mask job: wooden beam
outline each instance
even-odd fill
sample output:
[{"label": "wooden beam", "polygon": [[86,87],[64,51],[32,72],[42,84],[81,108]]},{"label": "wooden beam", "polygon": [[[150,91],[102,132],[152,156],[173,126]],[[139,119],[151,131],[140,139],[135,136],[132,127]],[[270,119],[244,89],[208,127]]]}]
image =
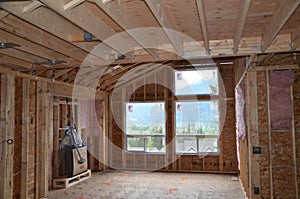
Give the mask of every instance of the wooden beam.
[{"label": "wooden beam", "polygon": [[23,12],[26,13],[31,12],[40,7],[41,6],[42,6],[44,5],[40,2],[36,0],[34,0],[34,1],[30,3],[23,8]]},{"label": "wooden beam", "polygon": [[83,60],[87,57],[88,53],[81,49],[67,42],[62,39],[58,38],[60,35],[55,36],[18,18],[15,16],[11,15],[0,21],[0,27],[8,32],[43,46],[52,49],[73,59],[74,60]]},{"label": "wooden beam", "polygon": [[178,55],[183,55],[183,50],[181,41],[176,38],[174,38],[172,30],[175,28],[171,27],[170,17],[169,19],[167,12],[167,11],[162,5],[157,3],[157,1],[151,0],[145,0],[145,1],[153,15],[156,19],[160,25],[163,29],[170,42],[173,46]]},{"label": "wooden beam", "polygon": [[210,54],[209,43],[208,33],[206,19],[206,15],[205,11],[204,4],[203,0],[196,0],[197,7],[198,9],[198,13],[200,21],[200,22],[202,33],[203,38],[206,50],[208,54]]},{"label": "wooden beam", "polygon": [[[76,26],[67,20],[63,18],[59,15],[44,6],[40,7],[33,12],[29,13],[23,13],[23,8],[28,4],[19,2],[17,4],[14,2],[0,2],[0,7],[10,13],[28,22],[29,23],[34,25],[44,31],[48,32],[65,41],[65,42],[69,42],[68,36],[72,34],[80,34],[82,31],[82,29]],[[94,46],[78,44],[74,43],[69,45],[71,46],[73,45],[83,50],[89,52],[93,50]],[[79,50],[78,52],[74,47],[68,49],[66,52],[74,53],[74,56],[79,58],[83,52]],[[48,42],[48,40],[43,39],[42,42]],[[35,34],[35,31],[32,31],[31,34]],[[53,44],[50,41],[48,45]],[[28,27],[24,28],[25,31]],[[56,44],[56,42],[53,43]],[[27,35],[29,34],[24,34]]]},{"label": "wooden beam", "polygon": [[260,63],[259,65],[266,65],[268,61],[269,62],[270,61],[275,54],[276,53],[270,53],[266,55]]},{"label": "wooden beam", "polygon": [[64,9],[65,11],[70,10],[75,7],[79,5],[85,1],[86,0],[73,0],[68,3],[64,5]]},{"label": "wooden beam", "polygon": [[298,26],[294,32],[292,34],[292,49],[295,50],[300,47],[300,26]]},{"label": "wooden beam", "polygon": [[56,79],[67,73],[72,70],[76,68],[74,67],[66,69],[64,69],[59,71],[54,74],[54,78],[52,79]]},{"label": "wooden beam", "polygon": [[233,39],[234,45],[233,52],[235,55],[238,51],[238,49],[242,35],[244,28],[248,11],[248,8],[249,10],[251,0],[241,0],[241,1],[237,17],[236,24],[235,28],[236,26],[234,37],[234,41]]},{"label": "wooden beam", "polygon": [[256,56],[257,55],[251,55],[248,59],[246,63],[245,69],[235,88],[237,88],[241,82],[242,82],[246,75],[248,71],[248,70],[251,65],[253,61]]},{"label": "wooden beam", "polygon": [[0,65],[7,65],[5,64],[17,67],[20,66],[24,68],[32,69],[30,68],[32,68],[31,63],[17,58],[13,57],[0,53]]},{"label": "wooden beam", "polygon": [[262,48],[263,53],[270,45],[275,38],[291,16],[300,4],[300,0],[284,0],[286,1],[282,1],[281,5],[273,15],[271,19],[267,25],[265,31],[263,35]]},{"label": "wooden beam", "polygon": [[9,16],[9,13],[3,10],[0,10],[0,20],[1,20],[7,16],[8,14]]},{"label": "wooden beam", "polygon": [[[133,16],[131,12],[125,7],[124,8],[124,3],[120,1],[114,1],[108,4],[104,4],[102,0],[94,0],[94,1],[99,8],[103,11],[113,20],[124,30],[126,31],[131,29],[143,27],[144,25],[140,23],[140,21],[137,17]],[[142,44],[145,42],[139,40],[139,39],[136,34],[134,34],[130,31],[128,31],[129,36],[133,39],[146,51],[155,58],[157,57],[157,54],[156,50],[147,48]]]},{"label": "wooden beam", "polygon": [[293,64],[291,65],[279,65],[267,66],[263,66],[255,67],[252,69],[250,70],[255,71],[265,71],[280,70],[300,70],[300,68],[299,64]]},{"label": "wooden beam", "polygon": [[22,106],[22,152],[21,163],[22,161],[21,170],[21,199],[28,199],[28,178],[29,180],[28,172],[29,164],[28,164],[29,144],[29,128],[30,124],[29,107],[29,100],[30,80],[28,79],[23,79],[23,90],[22,101],[23,99]]},{"label": "wooden beam", "polygon": [[[104,44],[108,42],[107,39],[118,33],[105,23],[96,13],[91,11],[89,7],[84,3],[79,6],[67,11],[64,10],[63,7],[64,6],[62,1],[45,0],[41,0],[43,3],[67,19],[78,26],[92,34],[96,37],[104,42]],[[133,51],[135,42],[129,38],[124,38],[119,40],[119,45],[110,44],[101,46],[101,51],[97,51],[104,60],[107,54],[116,54],[117,52],[123,54],[124,51],[127,52]],[[110,51],[112,53],[106,53]]]},{"label": "wooden beam", "polygon": [[37,197],[40,198],[46,198],[48,195],[48,138],[47,140],[48,134],[48,124],[49,126],[48,118],[48,114],[49,102],[47,98],[47,83],[38,81],[37,84],[37,125],[36,127],[37,131],[36,138],[37,136],[36,142],[37,140],[37,162],[36,179]]},{"label": "wooden beam", "polygon": [[9,74],[1,74],[1,102],[0,106],[1,111],[0,114],[1,118],[0,123],[0,131],[1,129],[0,138],[1,145],[0,164],[0,198],[13,198],[13,172],[14,150],[14,126],[15,122],[14,115],[15,108],[14,110],[15,94],[15,79],[13,75]]},{"label": "wooden beam", "polygon": [[47,48],[29,41],[22,38],[14,35],[10,33],[0,29],[0,33],[4,41],[13,42],[22,46],[18,47],[17,48],[29,53],[36,55],[49,60],[62,60],[67,62],[69,61],[69,57],[56,52],[52,52],[51,49]]}]

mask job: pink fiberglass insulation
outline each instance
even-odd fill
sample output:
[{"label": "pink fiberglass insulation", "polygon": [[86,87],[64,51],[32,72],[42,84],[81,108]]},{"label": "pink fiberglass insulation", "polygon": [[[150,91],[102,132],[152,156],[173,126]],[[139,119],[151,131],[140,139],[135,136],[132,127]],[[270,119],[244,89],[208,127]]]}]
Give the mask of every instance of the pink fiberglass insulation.
[{"label": "pink fiberglass insulation", "polygon": [[245,140],[246,136],[246,132],[245,117],[245,86],[242,82],[236,89],[235,91],[236,105],[236,136],[238,140]]},{"label": "pink fiberglass insulation", "polygon": [[292,103],[290,93],[290,87],[293,83],[294,79],[293,71],[272,71],[270,74],[269,95],[270,93],[270,107],[271,127],[274,129],[284,129],[291,128],[292,112]]}]

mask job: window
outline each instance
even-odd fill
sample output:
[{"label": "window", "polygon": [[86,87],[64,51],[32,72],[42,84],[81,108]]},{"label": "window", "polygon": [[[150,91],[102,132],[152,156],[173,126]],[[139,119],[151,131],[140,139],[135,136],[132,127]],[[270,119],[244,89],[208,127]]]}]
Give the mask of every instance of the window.
[{"label": "window", "polygon": [[142,152],[161,153],[165,152],[165,102],[145,103],[141,103],[137,102],[135,103],[126,103],[126,147],[127,151],[138,152]]},{"label": "window", "polygon": [[176,71],[175,74],[175,94],[178,95],[208,95],[212,94],[213,95],[217,95],[219,91],[218,90],[218,73],[216,68],[212,68],[212,69],[199,70],[181,71]]},{"label": "window", "polygon": [[[219,94],[218,73],[217,68],[210,68],[212,69],[207,69],[183,71],[175,71],[175,95],[180,96],[180,101],[175,102],[175,113],[176,153],[188,153],[192,154],[205,153],[219,153],[219,100],[207,100],[207,96],[213,95],[215,96]],[[196,95],[199,100],[195,100],[191,101],[189,96],[194,96]],[[203,97],[203,100],[200,98]]]},{"label": "window", "polygon": [[219,135],[219,120],[218,101],[214,100],[215,101],[192,101],[176,102],[176,153],[196,153],[219,152],[219,145],[218,141]]}]

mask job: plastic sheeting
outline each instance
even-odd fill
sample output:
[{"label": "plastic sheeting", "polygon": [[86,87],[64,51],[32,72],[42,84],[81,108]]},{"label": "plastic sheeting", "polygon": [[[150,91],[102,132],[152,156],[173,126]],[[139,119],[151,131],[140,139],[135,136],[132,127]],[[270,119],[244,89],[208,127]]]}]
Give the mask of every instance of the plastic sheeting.
[{"label": "plastic sheeting", "polygon": [[236,89],[235,91],[236,109],[236,136],[238,140],[245,140],[246,136],[246,132],[245,113],[245,85],[241,83]]},{"label": "plastic sheeting", "polygon": [[274,129],[286,129],[291,128],[292,112],[292,103],[290,93],[290,87],[293,83],[294,79],[294,76],[293,71],[274,71],[270,73],[269,93],[270,95],[270,109],[271,123],[271,127]]}]

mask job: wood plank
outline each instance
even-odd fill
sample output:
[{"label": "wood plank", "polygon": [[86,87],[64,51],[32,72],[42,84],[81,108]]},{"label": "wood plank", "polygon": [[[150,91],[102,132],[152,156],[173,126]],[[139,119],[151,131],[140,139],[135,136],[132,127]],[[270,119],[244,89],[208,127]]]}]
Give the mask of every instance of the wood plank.
[{"label": "wood plank", "polygon": [[237,17],[235,29],[234,40],[233,39],[234,45],[233,52],[235,55],[238,51],[238,49],[242,35],[244,28],[246,20],[246,19],[248,12],[248,8],[249,10],[251,0],[241,0],[239,9]]},{"label": "wood plank", "polygon": [[87,52],[64,40],[58,37],[61,35],[53,35],[48,32],[33,25],[12,15],[11,15],[0,21],[0,27],[5,30],[11,33],[28,40],[41,45],[45,47],[50,48],[60,53],[72,58],[74,61],[77,60],[83,61],[88,54]]},{"label": "wood plank", "polygon": [[41,6],[42,6],[44,5],[40,2],[36,0],[33,1],[24,7],[23,10],[24,13],[32,12],[33,11]]},{"label": "wood plank", "polygon": [[70,10],[75,7],[79,5],[85,1],[86,0],[71,0],[71,1],[64,5],[64,9],[65,11]]},{"label": "wood plank", "polygon": [[[104,4],[102,0],[94,0],[94,1],[99,8],[100,8],[124,30],[131,30],[131,29],[143,27],[143,24],[139,23],[139,21],[137,17],[133,16],[131,12],[123,5],[125,4],[118,1],[112,1],[112,2],[108,4]],[[157,57],[157,53],[155,49],[145,48],[144,41],[145,40],[140,41],[136,34],[135,35],[132,31],[128,31],[129,36],[133,39],[146,51],[155,58]]]},{"label": "wood plank", "polygon": [[53,176],[54,178],[59,177],[59,140],[59,123],[60,110],[58,102],[58,98],[56,97],[54,98],[53,115]]},{"label": "wood plank", "polygon": [[37,111],[38,115],[37,126],[37,165],[38,163],[37,172],[37,185],[38,193],[37,197],[40,198],[46,198],[48,195],[48,139],[49,121],[49,116],[48,112],[49,106],[49,102],[47,96],[47,83],[38,81],[37,84]]},{"label": "wood plank", "polygon": [[21,177],[21,199],[28,199],[28,177],[29,179],[28,173],[28,169],[29,165],[28,164],[29,144],[29,135],[28,137],[29,131],[30,120],[29,115],[29,98],[30,80],[28,79],[23,79],[23,95],[22,100],[23,98],[22,111],[22,154]]},{"label": "wood plank", "polygon": [[292,105],[291,103],[292,111],[292,140],[293,158],[293,172],[295,187],[295,198],[298,199],[299,197],[298,179],[297,171],[298,167],[297,166],[297,153],[296,142],[295,125],[295,121],[294,104],[294,97],[293,93],[294,93],[293,85],[291,85],[290,90],[290,94]]},{"label": "wood plank", "polygon": [[265,31],[263,35],[262,48],[263,53],[270,45],[275,38],[291,16],[297,8],[299,6],[300,2],[299,0],[285,0],[287,1],[282,1],[281,5],[273,15],[271,19],[267,25]]},{"label": "wood plank", "polygon": [[168,18],[168,16],[166,8],[163,7],[162,4],[157,3],[157,1],[151,0],[145,0],[145,1],[153,15],[156,19],[160,25],[163,29],[167,37],[177,53],[177,54],[182,55],[183,53],[182,43],[172,35],[175,34],[171,31],[169,30],[174,30],[173,26],[172,28],[171,25],[170,18]]},{"label": "wood plank", "polygon": [[31,63],[27,61],[16,58],[5,54],[4,53],[3,55],[1,50],[0,56],[1,60],[0,58],[0,65],[2,65],[13,66],[17,68],[19,66],[25,68],[31,69],[32,67]]},{"label": "wood plank", "polygon": [[270,106],[270,83],[269,76],[270,74],[268,70],[266,73],[267,97],[267,109],[268,117],[267,115],[268,121],[268,125],[267,129],[268,133],[268,141],[269,159],[269,169],[270,181],[269,179],[270,187],[270,198],[274,198],[274,193],[273,186],[274,188],[273,181],[273,163],[272,146],[272,137],[271,133],[272,133],[271,123]]},{"label": "wood plank", "polygon": [[3,10],[0,10],[0,20],[1,20],[7,16],[8,14],[9,16],[9,13]]},{"label": "wood plank", "polygon": [[266,55],[260,63],[261,64],[258,64],[263,66],[267,64],[272,58],[275,54],[276,53],[270,53]]},{"label": "wood plank", "polygon": [[239,80],[238,83],[237,83],[235,88],[237,88],[243,80],[245,77],[248,71],[248,70],[256,56],[257,55],[251,55],[248,59],[246,63],[245,69],[243,73],[242,74],[242,75]]},{"label": "wood plank", "polygon": [[300,26],[298,26],[296,30],[292,33],[292,46],[293,50],[295,50],[300,47]]},{"label": "wood plank", "polygon": [[[76,26],[49,9],[43,6],[30,13],[23,13],[23,7],[27,5],[27,3],[20,2],[19,1],[17,5],[15,2],[0,2],[0,7],[10,13],[24,20],[30,24],[32,24],[44,31],[48,32],[65,41],[65,42],[69,42],[68,36],[71,34],[80,34],[82,31],[82,29]],[[89,52],[93,50],[94,46],[77,44],[78,43],[73,43],[72,45],[76,46],[80,49],[85,50],[83,51]],[[78,53],[77,57],[82,57],[79,55],[81,51],[77,52],[76,50],[71,50],[66,52],[74,53],[74,57]],[[47,41],[46,39],[42,41]]]},{"label": "wood plank", "polygon": [[[101,40],[105,43],[107,43],[107,39],[113,35],[118,33],[109,26],[97,15],[93,12],[84,4],[81,5],[68,11],[64,11],[63,6],[64,6],[62,1],[41,0],[43,3],[73,23],[92,34]],[[98,51],[98,53],[102,53],[99,57],[105,58],[108,53],[106,52],[113,52],[110,54],[116,54],[116,52],[123,54],[125,52],[129,52],[134,50],[133,48],[130,50],[126,48],[133,46],[134,42],[131,40],[120,39],[119,42],[122,42],[118,46],[114,44],[102,45],[101,47],[101,51]],[[111,40],[110,43],[114,43]]]},{"label": "wood plank", "polygon": [[203,0],[196,0],[198,11],[198,13],[200,21],[201,28],[204,42],[207,53],[210,54],[209,43],[208,33],[206,19],[206,12],[204,6],[204,4]]},{"label": "wood plank", "polygon": [[1,142],[0,167],[1,172],[0,173],[0,198],[13,198],[13,165],[14,147],[13,143],[9,144],[8,142],[9,140],[13,142],[14,138],[14,114],[15,82],[15,77],[10,74],[1,74],[1,103],[0,105],[1,109],[1,113],[0,127],[1,131],[0,138]]},{"label": "wood plank", "polygon": [[29,53],[36,55],[49,60],[54,60],[52,59],[58,60],[62,60],[67,62],[69,61],[69,57],[53,51],[49,51],[53,49],[51,49],[31,42],[15,35],[0,29],[0,33],[2,37],[2,39],[7,41],[16,43],[17,44],[21,45],[21,46],[17,48],[19,49]]},{"label": "wood plank", "polygon": [[246,97],[248,110],[247,116],[248,120],[247,130],[249,145],[248,144],[249,158],[249,169],[250,167],[249,176],[250,198],[260,198],[261,191],[259,194],[254,194],[254,188],[256,187],[260,188],[260,165],[259,161],[260,155],[258,154],[253,154],[253,147],[255,146],[259,146],[258,121],[257,98],[257,81],[256,72],[249,71],[247,74],[247,99]]},{"label": "wood plank", "polygon": [[282,65],[266,66],[261,66],[255,67],[251,70],[254,71],[264,71],[279,70],[300,70],[300,68],[298,64],[294,64],[290,65]]}]

